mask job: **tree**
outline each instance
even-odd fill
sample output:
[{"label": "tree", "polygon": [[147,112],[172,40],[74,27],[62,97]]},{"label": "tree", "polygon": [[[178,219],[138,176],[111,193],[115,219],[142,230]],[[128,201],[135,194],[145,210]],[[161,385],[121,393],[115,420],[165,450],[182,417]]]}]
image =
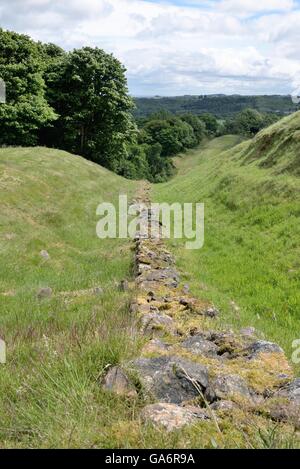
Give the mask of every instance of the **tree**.
[{"label": "tree", "polygon": [[161,152],[162,154],[162,146],[157,142],[152,145],[145,145],[145,152],[147,157],[149,168],[149,177],[150,181],[155,182],[164,182],[173,174],[174,170],[174,166],[170,158],[162,157]]},{"label": "tree", "polygon": [[181,118],[184,121],[192,127],[197,143],[199,143],[202,141],[206,134],[206,127],[205,122],[201,120],[198,116],[188,113],[189,114],[182,115]]},{"label": "tree", "polygon": [[56,130],[61,146],[67,150],[84,156],[117,172],[121,169],[123,159],[126,158],[126,142],[133,141],[136,131],[130,111],[134,105],[128,93],[125,70],[121,63],[111,55],[98,48],[85,47],[61,56],[58,61],[50,63],[46,76],[46,81],[48,88],[47,94],[49,101],[60,117],[56,124]]},{"label": "tree", "polygon": [[203,121],[206,127],[207,133],[210,135],[215,135],[217,134],[219,125],[218,122],[217,118],[213,115],[209,113],[205,113],[198,116],[201,121]]},{"label": "tree", "polygon": [[133,143],[127,146],[126,156],[120,164],[119,174],[129,179],[149,179],[150,175],[150,171],[146,153],[144,145],[140,145],[135,143]]},{"label": "tree", "polygon": [[241,112],[237,114],[234,118],[227,122],[227,133],[239,134],[251,137],[257,133],[265,127],[275,122],[279,118],[272,114],[263,114],[254,109],[248,108],[250,109],[245,109]]},{"label": "tree", "polygon": [[0,76],[6,84],[6,103],[0,106],[0,144],[12,145],[33,145],[37,144],[39,127],[48,125],[58,117],[45,98],[45,84],[43,78],[43,62],[41,58],[38,44],[31,40],[29,37],[0,29]]}]

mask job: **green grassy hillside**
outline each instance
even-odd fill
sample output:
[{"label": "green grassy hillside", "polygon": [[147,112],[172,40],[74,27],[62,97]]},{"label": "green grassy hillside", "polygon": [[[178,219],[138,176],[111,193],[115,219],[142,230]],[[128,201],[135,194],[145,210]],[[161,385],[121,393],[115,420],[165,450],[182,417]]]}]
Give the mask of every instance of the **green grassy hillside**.
[{"label": "green grassy hillside", "polygon": [[[133,353],[135,344],[130,337],[131,320],[128,314],[128,293],[118,292],[118,284],[122,278],[130,278],[132,257],[130,240],[99,240],[96,236],[96,206],[103,201],[115,201],[119,192],[133,194],[136,184],[125,180],[96,165],[64,152],[39,148],[0,149],[0,186],[1,202],[0,225],[0,335],[7,343],[7,364],[0,366],[0,447],[79,446],[110,445],[108,439],[117,421],[128,418],[127,404],[107,398],[101,391],[97,378],[107,364],[116,363]],[[51,298],[39,299],[36,294],[42,287],[50,287],[54,291]],[[43,249],[49,253],[50,259],[46,260],[39,254]],[[92,291],[99,286],[103,291],[96,294]]]},{"label": "green grassy hillside", "polygon": [[300,113],[295,113],[260,133],[253,141],[247,141],[240,144],[235,136],[225,136],[207,143],[184,158],[177,158],[178,175],[167,183],[154,186],[153,198],[159,201],[178,202],[205,202],[205,245],[200,251],[189,251],[183,248],[184,243],[179,240],[172,241],[172,247],[177,257],[179,266],[185,274],[184,280],[189,283],[194,294],[211,300],[222,309],[222,321],[235,327],[251,325],[264,332],[266,337],[281,344],[291,357],[292,341],[300,337],[300,226],[299,222],[300,206],[299,154],[300,146]]},{"label": "green grassy hillside", "polygon": [[259,167],[272,169],[272,174],[276,175],[285,173],[300,176],[300,112],[297,112],[276,123],[260,132],[250,143],[245,144],[245,148],[241,155],[242,159],[245,164],[252,162],[256,162]]}]

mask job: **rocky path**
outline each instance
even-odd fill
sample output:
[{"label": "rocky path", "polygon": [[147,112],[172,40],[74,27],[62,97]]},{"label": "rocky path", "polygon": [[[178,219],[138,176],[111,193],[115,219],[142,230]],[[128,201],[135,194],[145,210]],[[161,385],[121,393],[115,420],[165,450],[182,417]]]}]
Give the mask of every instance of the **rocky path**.
[{"label": "rocky path", "polygon": [[110,369],[103,380],[103,389],[130,397],[142,393],[149,403],[142,410],[140,416],[142,420],[171,431],[201,420],[212,421],[219,432],[222,419],[229,415],[233,418],[248,418],[270,419],[300,430],[300,379],[293,380],[292,370],[282,349],[276,344],[266,341],[252,328],[246,328],[236,333],[230,330],[221,330],[217,319],[219,312],[214,306],[191,296],[188,285],[181,285],[174,259],[159,236],[161,228],[150,210],[149,185],[143,185],[134,203],[140,206],[140,219],[152,224],[151,238],[145,239],[137,232],[135,243],[136,297],[130,308],[135,317],[138,330],[145,341],[140,356],[131,362]]}]

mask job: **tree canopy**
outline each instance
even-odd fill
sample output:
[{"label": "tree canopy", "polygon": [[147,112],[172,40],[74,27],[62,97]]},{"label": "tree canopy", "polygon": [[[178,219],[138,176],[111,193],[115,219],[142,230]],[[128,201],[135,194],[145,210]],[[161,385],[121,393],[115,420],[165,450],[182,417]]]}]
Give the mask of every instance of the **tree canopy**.
[{"label": "tree canopy", "polygon": [[53,122],[58,117],[53,109],[47,101],[45,94],[45,84],[43,76],[44,68],[44,64],[40,52],[39,44],[34,42],[27,36],[11,32],[7,32],[0,29],[0,76],[4,81],[6,85],[6,103],[0,105],[0,144],[29,145],[37,144],[38,140],[38,131],[42,126],[46,126]]}]

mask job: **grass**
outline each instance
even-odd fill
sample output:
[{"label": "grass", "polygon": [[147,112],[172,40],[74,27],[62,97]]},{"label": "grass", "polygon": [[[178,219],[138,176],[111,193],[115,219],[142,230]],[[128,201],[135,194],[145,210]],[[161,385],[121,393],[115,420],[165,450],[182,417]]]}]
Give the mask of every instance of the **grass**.
[{"label": "grass", "polygon": [[[96,206],[104,200],[116,201],[119,192],[133,194],[137,184],[125,180],[96,165],[63,152],[40,148],[0,149],[0,175],[1,197],[0,232],[0,299],[1,317],[0,334],[7,344],[7,365],[1,366],[0,381],[1,410],[0,437],[2,447],[93,446],[96,433],[101,446],[101,434],[105,425],[111,425],[128,411],[126,405],[116,405],[104,396],[97,380],[107,365],[117,363],[135,352],[135,341],[131,336],[131,319],[128,313],[129,294],[118,292],[118,284],[122,279],[131,277],[131,243],[127,240],[99,240],[96,236]],[[41,287],[50,287],[54,291],[51,298],[39,300],[36,294]],[[40,254],[40,250],[47,250],[51,259],[45,260]],[[100,286],[104,293],[96,295],[90,290]]]},{"label": "grass", "polygon": [[[141,345],[135,335],[128,307],[132,292],[119,292],[118,283],[123,279],[131,280],[132,244],[129,240],[99,240],[95,235],[97,205],[103,201],[116,202],[119,193],[127,193],[130,199],[138,189],[138,183],[127,181],[94,164],[64,152],[42,148],[0,149],[0,189],[1,197],[0,232],[0,335],[7,343],[7,364],[0,366],[0,448],[7,448],[263,448],[296,447],[298,443],[292,428],[275,424],[255,416],[250,420],[241,412],[222,419],[220,435],[213,422],[200,422],[193,426],[168,434],[140,423],[139,410],[145,403],[142,397],[128,400],[103,392],[99,383],[108,364],[116,364],[137,355]],[[247,152],[250,144],[236,137],[226,136],[209,142],[177,159],[178,175],[169,182],[153,186],[153,200],[206,203],[206,239],[204,248],[199,251],[186,251],[181,240],[169,241],[183,274],[183,282],[189,283],[194,294],[214,302],[222,311],[221,320],[223,324],[238,328],[244,325],[253,325],[264,332],[267,338],[278,341],[290,355],[292,340],[299,336],[299,181],[292,167],[282,158],[271,166],[261,166],[261,158],[253,158],[253,147]],[[39,300],[36,294],[41,287],[51,287],[53,297]],[[40,254],[40,250],[47,250],[51,259],[45,260]],[[100,286],[104,292],[96,295],[91,291]],[[292,142],[288,150],[294,152]]]},{"label": "grass", "polygon": [[[206,143],[200,148],[176,160],[178,175],[168,183],[156,185],[153,189],[153,200],[168,202],[205,202],[205,246],[200,250],[185,250],[183,240],[171,240],[170,246],[176,257],[179,268],[184,273],[183,281],[190,284],[192,292],[202,298],[209,299],[222,310],[221,321],[226,325],[236,329],[245,326],[253,326],[264,333],[266,338],[281,344],[290,359],[293,350],[292,343],[300,335],[300,290],[299,286],[300,272],[300,235],[299,220],[300,186],[298,174],[299,165],[299,140],[291,137],[300,126],[300,112],[265,130],[253,142],[242,142],[235,136],[225,136]],[[262,141],[268,133],[268,153],[272,156],[273,164],[262,163]],[[288,148],[288,155],[277,154],[285,141],[294,141]],[[270,135],[274,135],[273,147]],[[300,368],[295,366],[298,375]]]}]

